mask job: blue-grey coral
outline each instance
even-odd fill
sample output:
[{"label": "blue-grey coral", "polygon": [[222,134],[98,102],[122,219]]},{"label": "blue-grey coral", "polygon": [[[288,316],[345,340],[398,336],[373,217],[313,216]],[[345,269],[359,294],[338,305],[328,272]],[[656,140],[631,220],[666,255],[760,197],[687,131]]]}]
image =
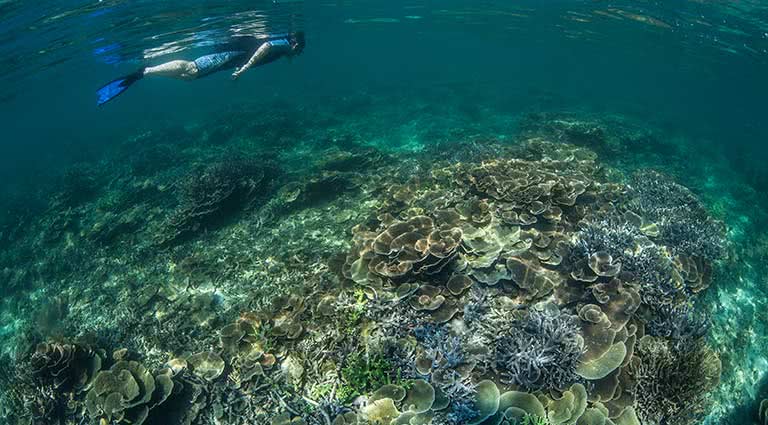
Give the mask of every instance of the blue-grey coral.
[{"label": "blue-grey coral", "polygon": [[576,369],[580,357],[584,351],[584,344],[579,335],[578,320],[572,316],[558,312],[539,311],[532,308],[523,318],[514,322],[511,327],[498,338],[495,350],[495,367],[503,383],[518,385],[526,390],[533,391],[544,389],[563,389],[577,381]]},{"label": "blue-grey coral", "polygon": [[662,299],[667,299],[677,293],[679,289],[675,286],[672,280],[673,274],[673,268],[671,260],[663,254],[656,245],[643,247],[642,251],[631,256],[625,261],[624,271],[631,273],[642,288],[641,295],[645,303],[653,305],[659,303]]},{"label": "blue-grey coral", "polygon": [[680,343],[682,342],[696,340],[704,336],[709,330],[710,322],[707,316],[703,312],[698,312],[690,305],[685,304],[683,305],[664,305],[655,310],[653,317],[646,325],[646,332],[648,335],[668,338]]},{"label": "blue-grey coral", "polygon": [[666,176],[654,171],[645,171],[634,174],[631,183],[636,195],[635,203],[639,213],[646,218],[656,223],[659,229],[659,239],[675,254],[681,254],[703,258],[711,261],[721,258],[725,252],[725,225],[711,218],[706,209],[690,190],[676,183]]},{"label": "blue-grey coral", "polygon": [[439,386],[450,402],[449,408],[439,412],[436,418],[438,422],[447,425],[456,425],[465,424],[479,415],[479,411],[476,406],[475,395],[477,393],[476,386],[469,379],[458,379],[446,385]]},{"label": "blue-grey coral", "polygon": [[456,369],[463,364],[466,364],[469,359],[464,349],[461,337],[450,332],[449,328],[444,325],[424,324],[414,329],[414,335],[421,344],[425,346],[427,356],[432,359],[432,369],[428,377],[430,384],[441,391],[450,402],[450,408],[437,412],[436,420],[441,424],[450,425],[464,424],[479,415],[475,399],[476,390],[475,385],[468,376],[464,376]]},{"label": "blue-grey coral", "polygon": [[634,281],[640,284],[643,302],[649,305],[657,305],[666,302],[680,291],[673,283],[673,275],[674,271],[671,260],[663,253],[659,247],[649,241],[637,226],[619,217],[604,217],[584,224],[576,235],[576,239],[571,252],[571,261],[575,262],[584,261],[594,254],[602,252],[610,254],[614,262],[620,263],[622,272],[631,274]]},{"label": "blue-grey coral", "polygon": [[472,326],[477,321],[481,319],[487,312],[489,308],[488,301],[488,292],[478,287],[473,287],[469,293],[469,301],[464,305],[463,312],[463,317],[464,321],[468,326]]},{"label": "blue-grey coral", "polygon": [[449,331],[445,326],[432,323],[425,323],[418,326],[413,329],[413,334],[419,342],[425,346],[428,350],[432,349],[436,349],[442,345],[445,340],[449,337]]},{"label": "blue-grey coral", "polygon": [[572,255],[580,258],[587,257],[592,254],[598,252],[606,252],[615,258],[621,258],[626,252],[634,247],[636,239],[642,235],[637,227],[627,222],[614,217],[605,217],[591,221],[582,226],[576,235],[577,239],[573,246]]},{"label": "blue-grey coral", "polygon": [[437,367],[444,369],[452,369],[467,361],[462,344],[461,337],[457,335],[452,335],[446,326],[428,323],[414,328],[414,335],[419,342],[425,347],[427,356],[433,359],[433,364]]}]

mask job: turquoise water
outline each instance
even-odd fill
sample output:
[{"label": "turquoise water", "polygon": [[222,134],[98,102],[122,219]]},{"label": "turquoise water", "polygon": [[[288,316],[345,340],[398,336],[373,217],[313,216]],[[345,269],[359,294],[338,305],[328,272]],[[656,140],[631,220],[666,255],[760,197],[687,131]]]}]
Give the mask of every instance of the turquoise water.
[{"label": "turquoise water", "polygon": [[[768,397],[766,227],[768,56],[768,9],[761,2],[443,1],[60,2],[54,6],[0,0],[0,195],[0,351],[1,423],[190,424],[470,423],[763,424]],[[304,53],[249,70],[235,81],[228,70],[192,81],[147,76],[111,102],[97,107],[96,89],[141,67],[205,55],[236,38],[305,31]]]}]

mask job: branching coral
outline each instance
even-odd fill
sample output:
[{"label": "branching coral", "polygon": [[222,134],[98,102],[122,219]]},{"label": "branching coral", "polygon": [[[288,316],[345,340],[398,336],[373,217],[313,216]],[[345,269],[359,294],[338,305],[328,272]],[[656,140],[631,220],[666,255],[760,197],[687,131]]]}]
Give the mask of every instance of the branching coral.
[{"label": "branching coral", "polygon": [[573,317],[559,312],[540,311],[532,309],[520,320],[513,322],[512,327],[504,332],[497,341],[495,359],[495,367],[504,383],[518,385],[526,390],[555,389],[566,388],[577,380],[576,370],[579,359],[584,351],[584,343],[579,334],[578,320]]},{"label": "branching coral", "polygon": [[65,207],[72,207],[89,199],[96,193],[98,186],[95,175],[92,168],[83,164],[78,164],[67,169],[62,175],[60,185],[60,191],[53,202]]},{"label": "branching coral", "polygon": [[463,312],[463,320],[468,326],[472,326],[474,322],[479,321],[487,312],[489,308],[488,303],[488,296],[486,291],[482,289],[474,289],[470,290],[468,302],[464,305]]},{"label": "branching coral", "polygon": [[62,421],[62,408],[66,401],[66,394],[56,389],[51,385],[42,384],[39,380],[33,377],[29,370],[29,362],[21,362],[15,365],[15,369],[7,366],[14,363],[10,356],[2,356],[1,360],[5,366],[0,369],[0,408],[0,413],[7,423],[13,425],[45,425]]},{"label": "branching coral", "polygon": [[671,262],[667,256],[663,254],[659,248],[654,245],[649,246],[644,246],[640,252],[634,254],[626,263],[625,271],[631,273],[635,282],[639,283],[642,288],[641,294],[644,302],[648,305],[657,305],[665,302],[676,295],[680,290],[674,282],[675,272]]},{"label": "branching coral", "polygon": [[[429,323],[418,327],[413,331],[416,338],[424,347],[424,352],[422,357],[422,361],[427,367],[422,367],[423,371],[425,375],[431,373],[437,375],[448,377],[460,366],[469,362],[469,358],[465,351],[462,339],[459,335],[454,334],[444,325],[437,325]],[[431,360],[431,365],[426,365],[425,360]],[[455,379],[446,379],[451,382]]]},{"label": "branching coral", "polygon": [[711,218],[706,209],[690,190],[672,181],[668,176],[652,171],[644,171],[634,175],[631,182],[636,194],[636,205],[639,213],[658,225],[660,240],[675,254],[698,257],[712,261],[723,258],[725,251],[725,228],[723,224]]},{"label": "branching coral", "polygon": [[673,425],[686,425],[695,423],[707,407],[707,394],[719,382],[721,366],[718,356],[702,342],[681,346],[675,346],[660,338],[645,336],[637,344],[636,353],[639,360],[630,365],[630,373],[637,383],[632,391],[637,401],[637,412],[643,424],[656,425],[666,424]]},{"label": "branching coral", "polygon": [[642,236],[638,228],[627,222],[616,217],[606,217],[599,219],[590,221],[585,224],[577,233],[572,255],[574,255],[579,259],[588,257],[592,254],[599,252],[605,252],[617,259],[619,259],[631,252],[636,248],[636,240]]},{"label": "branching coral", "polygon": [[473,419],[477,418],[480,413],[476,405],[475,396],[477,392],[476,386],[469,379],[457,379],[448,384],[440,386],[441,390],[450,401],[449,408],[438,412],[435,419],[446,425],[456,425],[465,424]]},{"label": "branching coral", "polygon": [[427,376],[430,384],[437,389],[448,404],[448,408],[439,410],[436,414],[436,420],[447,425],[455,425],[468,423],[473,419],[478,418],[481,414],[476,401],[478,390],[469,375],[475,366],[465,349],[461,337],[454,334],[444,325],[427,324],[414,329],[414,334],[417,339],[426,349],[421,358],[417,361],[416,366],[421,374]]},{"label": "branching coral", "polygon": [[263,192],[266,186],[265,182],[275,170],[261,164],[253,159],[235,159],[227,161],[223,161],[209,166],[200,172],[190,174],[181,186],[181,203],[168,219],[165,226],[166,232],[159,238],[159,243],[170,243],[195,231],[202,227],[215,224],[216,220],[221,219],[241,209]]},{"label": "branching coral", "polygon": [[616,276],[621,272],[640,285],[642,299],[648,305],[655,306],[668,303],[681,292],[680,285],[675,282],[676,271],[670,258],[644,234],[638,226],[619,216],[609,216],[587,222],[576,234],[576,240],[572,247],[570,259],[574,266],[573,276],[578,280],[589,282],[595,281],[600,276]]},{"label": "branching coral", "polygon": [[646,332],[648,335],[667,338],[671,339],[679,344],[686,344],[701,338],[708,332],[710,324],[709,318],[704,314],[695,310],[692,306],[686,304],[684,305],[663,305],[653,312],[653,317],[646,325]]}]

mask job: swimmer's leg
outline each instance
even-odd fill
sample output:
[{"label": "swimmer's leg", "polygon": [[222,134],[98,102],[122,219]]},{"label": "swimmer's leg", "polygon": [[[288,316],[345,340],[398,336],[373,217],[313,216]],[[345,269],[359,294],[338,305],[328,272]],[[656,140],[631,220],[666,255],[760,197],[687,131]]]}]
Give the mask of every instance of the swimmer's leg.
[{"label": "swimmer's leg", "polygon": [[200,57],[194,61],[176,60],[155,66],[142,68],[133,73],[111,81],[97,90],[97,104],[101,105],[113,99],[125,91],[130,86],[145,76],[161,76],[187,80],[191,80],[203,77],[217,71],[235,66],[245,53],[241,52],[223,52]]},{"label": "swimmer's leg", "polygon": [[199,73],[197,65],[194,61],[175,60],[166,63],[144,69],[144,76],[161,76],[187,80],[198,79]]}]

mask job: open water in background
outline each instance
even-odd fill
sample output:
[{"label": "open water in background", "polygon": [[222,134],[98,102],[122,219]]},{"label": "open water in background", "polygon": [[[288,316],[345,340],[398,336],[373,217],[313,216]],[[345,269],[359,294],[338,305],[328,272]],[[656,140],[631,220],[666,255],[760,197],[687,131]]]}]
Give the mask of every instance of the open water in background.
[{"label": "open water in background", "polygon": [[[494,99],[502,99],[510,112],[526,112],[546,101],[544,107],[573,108],[632,115],[695,138],[728,145],[728,157],[756,182],[764,182],[768,125],[765,114],[768,85],[768,6],[758,1],[546,1],[309,1],[83,1],[35,2],[8,0],[0,2],[0,118],[3,130],[0,157],[3,183],[46,172],[58,161],[71,161],[159,122],[195,122],[238,102],[271,100],[315,104],[362,91],[375,95],[395,89],[413,91],[443,85],[467,86]],[[285,28],[305,28],[309,45],[301,57],[259,69],[233,83],[225,72],[193,83],[146,79],[104,108],[96,108],[94,92],[101,84],[140,66],[178,58],[190,59],[207,52],[212,44],[235,34],[267,32]],[[451,100],[471,104],[485,97]]]}]

